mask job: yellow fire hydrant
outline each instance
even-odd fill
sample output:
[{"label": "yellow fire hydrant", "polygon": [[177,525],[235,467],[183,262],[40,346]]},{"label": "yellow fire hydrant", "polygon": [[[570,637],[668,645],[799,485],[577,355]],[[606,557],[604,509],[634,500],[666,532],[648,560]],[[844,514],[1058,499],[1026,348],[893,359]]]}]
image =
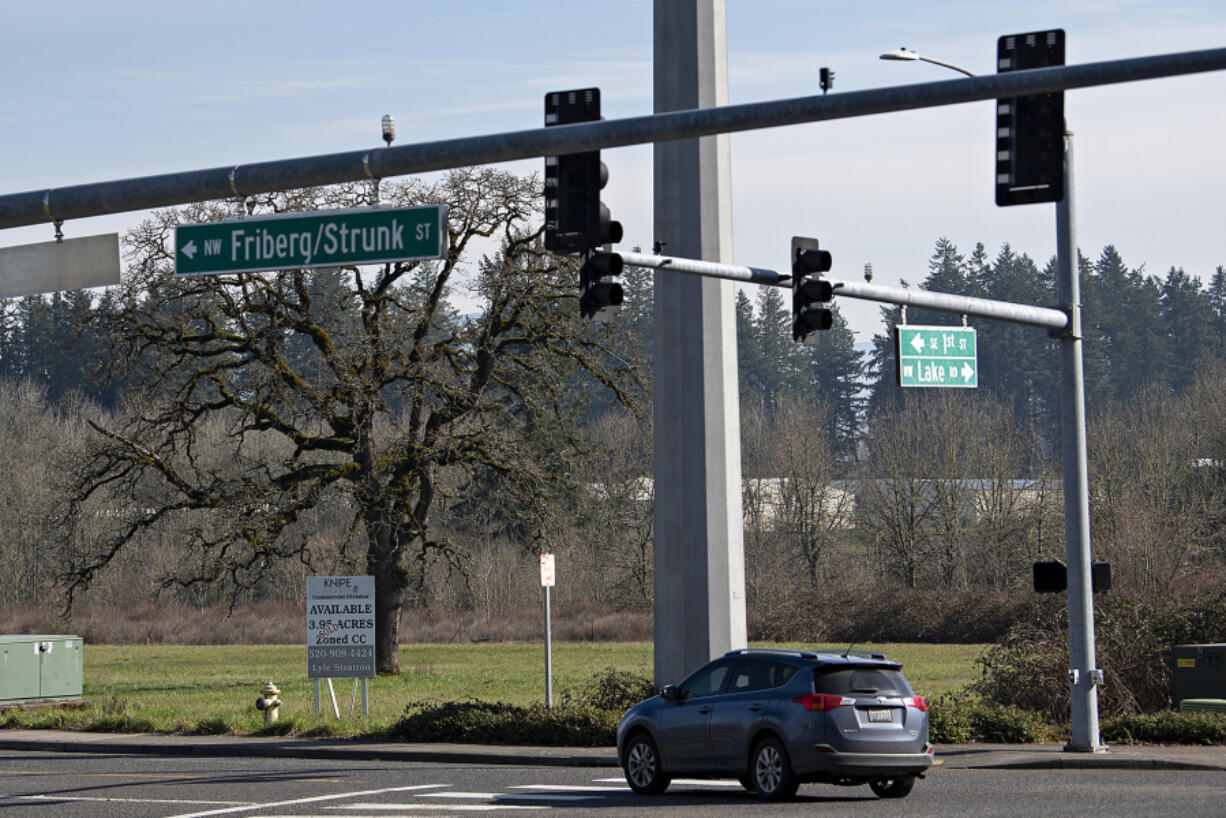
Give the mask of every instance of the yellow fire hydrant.
[{"label": "yellow fire hydrant", "polygon": [[256,709],[263,711],[265,727],[271,725],[278,720],[278,709],[282,703],[278,697],[280,690],[270,680],[262,689],[262,696],[256,699]]}]

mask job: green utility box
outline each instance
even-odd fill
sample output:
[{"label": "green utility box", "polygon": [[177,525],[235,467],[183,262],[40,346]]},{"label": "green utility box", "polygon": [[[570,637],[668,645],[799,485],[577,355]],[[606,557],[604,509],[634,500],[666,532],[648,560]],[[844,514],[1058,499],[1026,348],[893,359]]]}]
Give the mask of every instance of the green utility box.
[{"label": "green utility box", "polygon": [[1171,688],[1173,704],[1177,707],[1184,699],[1226,699],[1226,644],[1204,644],[1200,645],[1177,645],[1172,648],[1173,667]]},{"label": "green utility box", "polygon": [[70,635],[2,635],[0,639],[0,705],[17,704],[42,700],[60,700],[79,699],[82,695],[83,663],[83,646],[81,637]]}]

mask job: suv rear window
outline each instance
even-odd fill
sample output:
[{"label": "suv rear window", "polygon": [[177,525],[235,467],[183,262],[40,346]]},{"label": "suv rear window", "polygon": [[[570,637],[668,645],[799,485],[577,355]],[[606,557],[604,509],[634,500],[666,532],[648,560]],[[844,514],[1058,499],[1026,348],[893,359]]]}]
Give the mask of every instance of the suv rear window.
[{"label": "suv rear window", "polygon": [[913,695],[913,691],[901,672],[896,670],[871,667],[841,667],[829,669],[816,668],[814,676],[815,693],[843,695],[852,694],[891,696],[900,697]]}]

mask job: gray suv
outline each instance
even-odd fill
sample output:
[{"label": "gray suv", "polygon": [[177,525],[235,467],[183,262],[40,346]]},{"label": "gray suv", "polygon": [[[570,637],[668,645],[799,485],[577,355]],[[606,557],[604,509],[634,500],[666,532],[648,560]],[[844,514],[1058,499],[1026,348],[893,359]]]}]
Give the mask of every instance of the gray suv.
[{"label": "gray suv", "polygon": [[801,651],[748,649],[731,651],[698,669],[678,685],[668,685],[656,696],[630,708],[620,723],[617,736],[619,758],[631,789],[642,794],[657,794],[666,789],[674,775],[735,778],[766,801],[792,798],[803,781],[850,785],[867,784],[882,798],[904,798],[932,763],[926,699],[916,695],[901,672],[901,665],[877,653],[845,652],[836,654]]}]

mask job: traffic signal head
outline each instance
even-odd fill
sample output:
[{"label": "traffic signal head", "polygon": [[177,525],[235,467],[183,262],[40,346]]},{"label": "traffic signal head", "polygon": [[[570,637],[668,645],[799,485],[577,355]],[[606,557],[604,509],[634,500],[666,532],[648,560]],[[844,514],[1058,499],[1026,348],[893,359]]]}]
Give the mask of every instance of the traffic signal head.
[{"label": "traffic signal head", "polygon": [[[1040,561],[1033,563],[1033,586],[1035,591],[1049,593],[1066,591],[1068,587],[1067,568],[1062,561],[1050,560],[1052,561]],[[1091,592],[1108,592],[1112,588],[1110,563],[1094,560],[1091,564]]]},{"label": "traffic signal head", "polygon": [[820,278],[821,273],[828,272],[833,264],[830,252],[820,249],[818,240],[804,237],[793,237],[791,247],[793,299],[793,341],[811,344],[817,343],[815,332],[832,329],[833,323],[833,312],[823,305],[833,300],[834,291],[831,282]]},{"label": "traffic signal head", "polygon": [[581,317],[602,321],[607,320],[623,302],[624,294],[622,285],[612,279],[621,274],[623,267],[623,259],[618,253],[596,252],[587,256],[580,270],[580,313]]},{"label": "traffic signal head", "polygon": [[[600,191],[607,184],[608,169],[600,159],[600,150],[545,157],[545,247],[555,253],[583,253],[603,244],[620,242],[623,232],[620,223],[612,220],[608,208],[600,201]],[[545,96],[545,125],[552,126],[600,120],[600,92],[598,87],[561,92],[551,92]]]},{"label": "traffic signal head", "polygon": [[1033,562],[1033,587],[1036,592],[1043,593],[1053,593],[1062,592],[1067,589],[1067,573],[1065,563],[1054,560]]}]

